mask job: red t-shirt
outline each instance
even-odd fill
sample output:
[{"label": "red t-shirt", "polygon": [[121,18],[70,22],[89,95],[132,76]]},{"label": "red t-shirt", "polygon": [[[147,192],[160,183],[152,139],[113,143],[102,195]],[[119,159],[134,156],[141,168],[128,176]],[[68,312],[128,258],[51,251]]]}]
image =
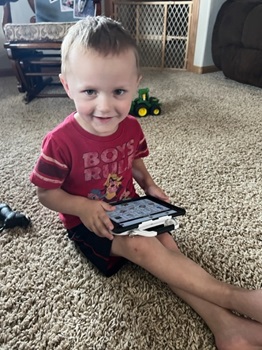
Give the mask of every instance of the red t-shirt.
[{"label": "red t-shirt", "polygon": [[[102,137],[92,134],[84,130],[77,122],[74,117],[74,113],[72,113],[60,124],[53,130],[47,134],[42,143],[42,152],[30,177],[31,182],[40,188],[49,189],[61,188],[68,193],[85,197],[92,199],[99,199],[109,202],[136,197],[132,174],[132,164],[133,160],[147,156],[149,153],[144,135],[140,125],[136,118],[129,116],[124,119],[119,125],[118,130],[113,134],[108,136]],[[60,213],[60,217],[66,228],[69,229],[82,223],[78,217]]]}]

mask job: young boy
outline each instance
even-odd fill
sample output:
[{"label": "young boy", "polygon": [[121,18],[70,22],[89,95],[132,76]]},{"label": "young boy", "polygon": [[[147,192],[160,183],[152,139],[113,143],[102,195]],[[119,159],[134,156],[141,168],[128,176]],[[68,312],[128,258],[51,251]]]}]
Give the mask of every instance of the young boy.
[{"label": "young boy", "polygon": [[[114,275],[127,260],[139,265],[170,286],[171,290],[188,303],[205,321],[215,336],[217,349],[241,350],[262,349],[262,290],[250,291],[218,281],[181,253],[171,235],[167,232],[151,238],[143,237],[113,236],[111,232],[113,225],[106,213],[115,209],[109,202],[138,196],[134,187],[133,178],[146,193],[168,201],[168,197],[154,182],[141,159],[149,154],[144,135],[137,120],[128,115],[132,99],[136,93],[141,78],[139,70],[139,56],[135,41],[131,37],[119,23],[104,17],[88,17],[71,27],[62,44],[62,70],[60,79],[69,97],[74,101],[76,110],[52,131],[47,134],[42,145],[42,152],[31,176],[31,180],[37,187],[37,193],[41,203],[52,210],[57,211],[71,238],[94,265],[107,276]],[[235,316],[231,310],[247,316],[255,320]]]}]

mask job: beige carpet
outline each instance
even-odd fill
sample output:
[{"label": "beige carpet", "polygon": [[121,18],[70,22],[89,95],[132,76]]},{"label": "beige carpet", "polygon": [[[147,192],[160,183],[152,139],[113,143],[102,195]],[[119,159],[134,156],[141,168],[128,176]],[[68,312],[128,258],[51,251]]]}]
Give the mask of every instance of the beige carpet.
[{"label": "beige carpet", "polygon": [[[0,179],[1,183],[0,200],[31,217],[33,226],[26,230],[18,228],[5,231],[0,235],[1,291],[0,320],[0,350],[23,349],[42,350],[46,349],[71,350],[196,350],[215,350],[213,336],[200,317],[171,292],[167,287],[141,269],[130,264],[109,280],[104,278],[79,254],[67,237],[55,214],[40,206],[35,195],[35,190],[29,183],[29,175],[39,153],[42,137],[73,109],[70,99],[36,99],[26,106],[22,101],[22,95],[17,92],[15,78],[0,78]],[[225,79],[222,72],[200,75],[187,73],[147,72],[142,86],[150,87],[151,93],[161,99],[164,113],[159,117],[148,117],[141,120],[152,153],[146,162],[158,184],[163,187],[175,203],[187,208],[187,216],[180,219],[181,228],[175,233],[181,250],[219,279],[250,288],[260,288],[262,283],[262,207],[262,181],[261,162],[262,140],[262,90]]]}]

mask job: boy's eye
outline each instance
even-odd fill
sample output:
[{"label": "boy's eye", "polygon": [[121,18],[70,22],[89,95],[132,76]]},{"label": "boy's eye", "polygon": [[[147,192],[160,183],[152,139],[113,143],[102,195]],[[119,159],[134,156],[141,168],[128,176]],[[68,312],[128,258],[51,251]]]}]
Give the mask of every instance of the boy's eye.
[{"label": "boy's eye", "polygon": [[87,95],[91,96],[96,94],[96,91],[92,89],[88,89],[84,91],[86,95]]},{"label": "boy's eye", "polygon": [[126,92],[124,89],[118,89],[114,91],[115,95],[121,96],[122,95]]}]

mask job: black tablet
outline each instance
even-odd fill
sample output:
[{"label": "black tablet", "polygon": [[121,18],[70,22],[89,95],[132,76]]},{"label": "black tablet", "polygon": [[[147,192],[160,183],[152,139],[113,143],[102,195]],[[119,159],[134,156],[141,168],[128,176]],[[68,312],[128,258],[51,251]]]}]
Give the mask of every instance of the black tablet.
[{"label": "black tablet", "polygon": [[159,233],[174,229],[169,224],[171,219],[177,216],[185,215],[185,209],[173,205],[151,196],[143,196],[138,198],[112,203],[116,209],[111,212],[107,212],[114,226],[113,233],[117,234],[138,228],[138,229],[153,230]]}]

